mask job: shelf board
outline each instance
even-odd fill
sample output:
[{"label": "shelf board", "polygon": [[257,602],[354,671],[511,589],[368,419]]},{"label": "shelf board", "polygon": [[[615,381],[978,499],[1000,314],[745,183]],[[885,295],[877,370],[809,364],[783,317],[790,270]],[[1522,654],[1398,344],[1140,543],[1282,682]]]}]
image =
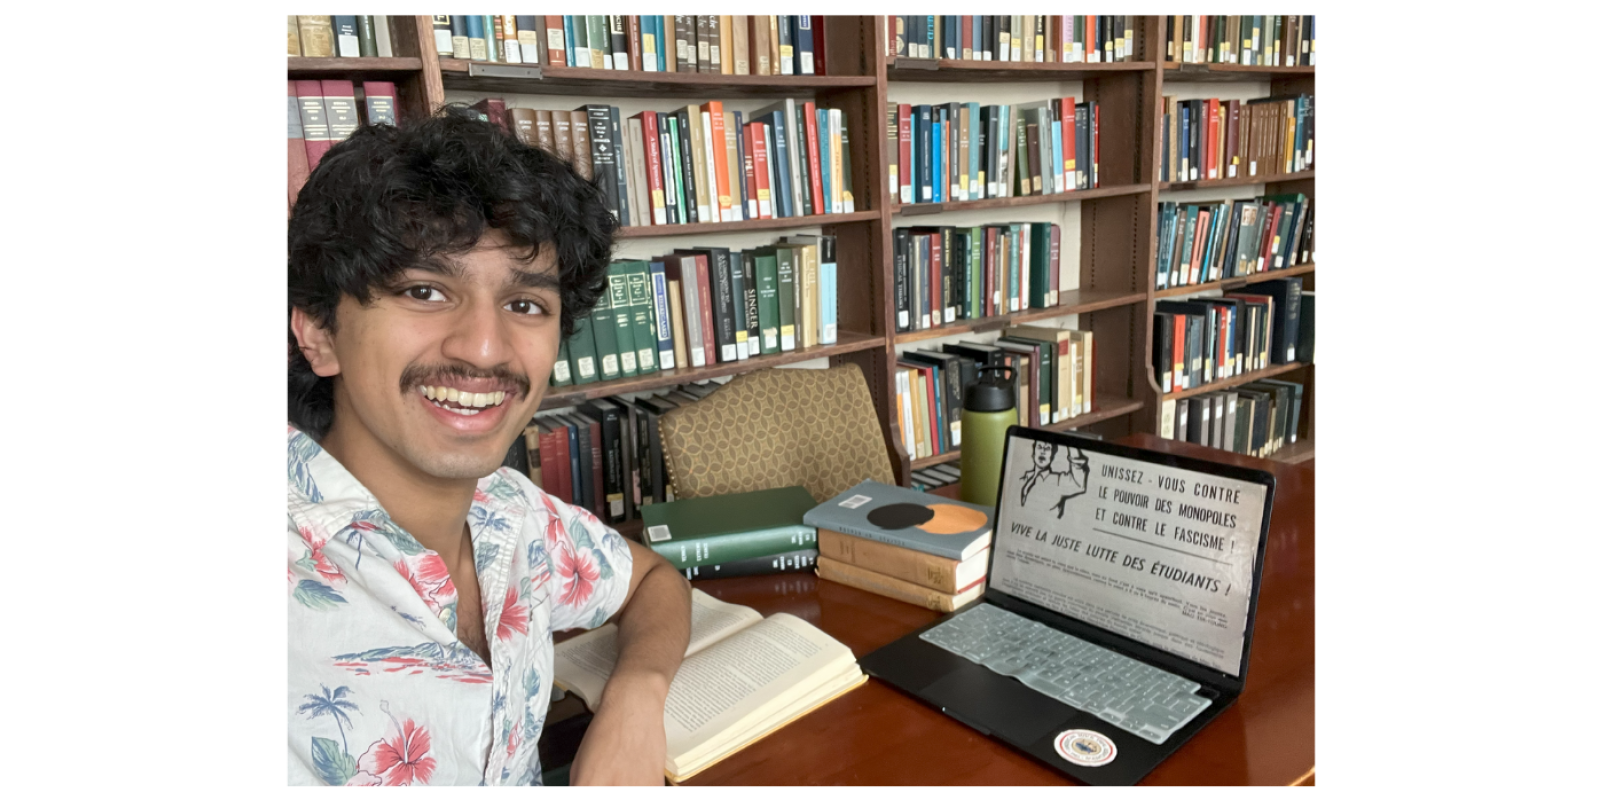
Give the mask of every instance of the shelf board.
[{"label": "shelf board", "polygon": [[1220,289],[1224,291],[1234,291],[1250,284],[1281,278],[1300,276],[1313,272],[1315,267],[1314,263],[1306,263],[1285,268],[1272,270],[1241,277],[1181,286],[1157,290],[1154,295],[1157,299],[1188,295],[1211,289]]},{"label": "shelf board", "polygon": [[1158,185],[1161,191],[1182,191],[1202,189],[1257,185],[1272,183],[1281,183],[1314,179],[1314,170],[1305,170],[1301,172],[1207,180],[1168,182],[1162,182]]},{"label": "shelf board", "polygon": [[655,390],[686,383],[739,374],[782,365],[835,356],[884,346],[885,338],[840,330],[837,343],[754,357],[747,360],[721,363],[700,367],[691,367],[657,371],[643,376],[591,383],[547,388],[540,409],[568,406],[596,398],[628,393]]},{"label": "shelf board", "polygon": [[979,333],[998,330],[1014,325],[1073,314],[1079,314],[1137,303],[1145,300],[1145,294],[1108,290],[1079,289],[1060,292],[1059,305],[1046,308],[1025,310],[1009,314],[958,321],[926,329],[896,333],[893,338],[894,344],[903,344],[967,333]]},{"label": "shelf board", "polygon": [[678,96],[768,96],[777,97],[812,94],[824,90],[870,87],[876,85],[874,76],[799,76],[731,75],[672,72],[652,72],[488,63],[439,58],[444,88],[484,92],[631,97]]},{"label": "shelf board", "polygon": [[701,223],[655,226],[627,226],[619,228],[619,238],[633,238],[694,235],[798,228],[875,220],[881,215],[875,211],[858,211],[845,214],[831,214],[719,223]]},{"label": "shelf board", "polygon": [[888,76],[891,81],[988,82],[1039,81],[1063,81],[1084,80],[1110,75],[1122,75],[1153,71],[1156,67],[1155,62],[1075,63],[1049,63],[985,61],[958,59],[916,59],[900,57],[889,62]]},{"label": "shelf board", "polygon": [[1274,79],[1315,76],[1315,66],[1260,66],[1236,64],[1198,64],[1162,62],[1163,82],[1252,82],[1269,81]]},{"label": "shelf board", "polygon": [[1272,460],[1290,464],[1299,464],[1314,459],[1314,442],[1309,439],[1303,439],[1294,443],[1286,444],[1277,452],[1268,457]]},{"label": "shelf board", "polygon": [[[1096,396],[1095,401],[1095,411],[1042,427],[1047,430],[1056,431],[1064,431],[1103,421],[1136,412],[1144,407],[1144,402],[1127,398],[1102,397]],[[961,452],[957,449],[948,452],[922,459],[911,460],[911,469],[915,469],[958,460]]]},{"label": "shelf board", "polygon": [[1104,187],[1051,194],[1010,197],[988,198],[976,200],[935,203],[891,204],[890,210],[893,215],[910,216],[952,211],[1005,208],[1085,201],[1103,198],[1139,194],[1151,191],[1150,184],[1132,184]]},{"label": "shelf board", "polygon": [[366,57],[344,58],[307,57],[289,56],[287,70],[288,78],[333,78],[370,76],[379,77],[386,73],[418,72],[422,69],[422,59],[414,57],[394,57],[388,58]]},{"label": "shelf board", "polygon": [[1284,365],[1272,365],[1264,369],[1249,372],[1222,380],[1218,380],[1187,390],[1170,392],[1162,395],[1162,399],[1177,399],[1207,394],[1236,387],[1262,379],[1274,377],[1312,365],[1308,363],[1292,362]]}]

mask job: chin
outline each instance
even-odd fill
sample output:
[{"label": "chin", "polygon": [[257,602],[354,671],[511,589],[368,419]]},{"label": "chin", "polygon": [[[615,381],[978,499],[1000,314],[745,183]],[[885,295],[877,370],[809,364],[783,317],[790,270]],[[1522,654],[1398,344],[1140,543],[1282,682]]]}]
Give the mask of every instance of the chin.
[{"label": "chin", "polygon": [[501,466],[504,460],[504,452],[491,456],[463,452],[446,453],[413,454],[411,461],[421,471],[435,478],[451,480],[470,479],[476,481],[491,474]]}]

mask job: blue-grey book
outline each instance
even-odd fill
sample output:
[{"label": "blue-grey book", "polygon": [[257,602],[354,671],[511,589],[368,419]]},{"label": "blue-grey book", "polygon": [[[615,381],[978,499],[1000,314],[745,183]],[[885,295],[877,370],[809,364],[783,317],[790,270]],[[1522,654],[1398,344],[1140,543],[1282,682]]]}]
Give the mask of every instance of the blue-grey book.
[{"label": "blue-grey book", "polygon": [[870,480],[866,480],[804,514],[803,521],[807,525],[963,562],[992,543],[993,509]]}]

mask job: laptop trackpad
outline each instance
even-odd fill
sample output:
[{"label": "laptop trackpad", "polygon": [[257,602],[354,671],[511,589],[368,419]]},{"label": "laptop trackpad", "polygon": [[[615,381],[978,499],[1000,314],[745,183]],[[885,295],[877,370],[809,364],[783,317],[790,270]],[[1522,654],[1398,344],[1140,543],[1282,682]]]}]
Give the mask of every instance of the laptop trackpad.
[{"label": "laptop trackpad", "polygon": [[1079,712],[1012,680],[985,670],[981,673],[962,670],[939,679],[919,692],[924,698],[940,707],[952,716],[987,733],[1000,734],[1013,741],[1032,742],[1047,733],[1059,729],[1066,720]]}]

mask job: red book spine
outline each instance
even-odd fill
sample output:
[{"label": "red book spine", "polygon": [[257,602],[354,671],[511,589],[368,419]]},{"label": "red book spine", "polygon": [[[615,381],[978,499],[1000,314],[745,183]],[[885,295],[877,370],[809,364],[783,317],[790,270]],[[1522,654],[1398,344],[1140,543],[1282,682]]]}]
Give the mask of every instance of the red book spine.
[{"label": "red book spine", "polygon": [[944,299],[943,290],[944,286],[942,256],[942,235],[931,233],[928,237],[930,253],[931,299],[930,305],[932,312],[932,327],[937,327],[944,324]]},{"label": "red book spine", "polygon": [[348,138],[360,124],[359,112],[356,105],[354,83],[347,80],[321,80],[323,103],[327,113],[329,140],[329,147]]},{"label": "red book spine", "polygon": [[1224,164],[1220,174],[1222,178],[1236,177],[1235,160],[1238,151],[1239,133],[1239,104],[1237,100],[1231,100],[1226,103],[1225,111],[1226,125],[1226,138],[1224,156]]},{"label": "red book spine", "polygon": [[1200,272],[1203,252],[1211,214],[1210,210],[1201,210],[1197,218],[1196,231],[1189,256],[1189,272],[1187,283],[1192,284],[1198,283],[1201,279]]},{"label": "red book spine", "polygon": [[751,140],[750,150],[753,154],[754,177],[756,182],[755,196],[757,200],[759,218],[772,220],[771,188],[769,182],[770,167],[766,147],[766,127],[764,123],[750,123],[747,127],[747,133]]},{"label": "red book spine", "polygon": [[[931,429],[943,424],[937,412],[935,375],[931,367],[920,367],[919,372],[923,375],[926,392],[927,418]],[[938,430],[930,430],[930,444],[933,455],[938,455],[944,452]]]},{"label": "red book spine", "polygon": [[1098,56],[1098,38],[1097,15],[1085,15],[1085,41],[1084,46],[1086,62],[1096,62],[1100,60]]},{"label": "red book spine", "polygon": [[544,484],[542,488],[553,497],[560,497],[560,480],[556,466],[555,437],[549,432],[541,430],[538,437],[539,455],[539,465]]},{"label": "red book spine", "polygon": [[1076,163],[1076,152],[1075,97],[1069,96],[1060,100],[1059,118],[1062,122],[1062,154],[1063,162],[1072,161],[1072,169],[1063,169],[1063,181],[1068,192],[1078,189],[1077,173],[1083,166]]},{"label": "red book spine", "polygon": [[1173,355],[1172,360],[1174,373],[1173,378],[1173,390],[1177,391],[1186,388],[1185,381],[1188,374],[1188,365],[1186,357],[1186,314],[1173,314]]},{"label": "red book spine", "polygon": [[652,222],[656,225],[667,225],[666,209],[664,202],[664,181],[661,162],[659,133],[655,114],[651,112],[642,112],[634,116],[641,121],[643,131],[646,179],[650,198]]},{"label": "red book spine", "polygon": [[287,149],[288,165],[288,202],[291,209],[310,172],[300,106],[294,81],[287,81],[288,139]]},{"label": "red book spine", "polygon": [[294,82],[296,94],[298,97],[305,144],[308,172],[315,169],[321,158],[332,146],[321,81],[315,80],[300,80]]},{"label": "red book spine", "polygon": [[1232,377],[1231,363],[1228,359],[1228,353],[1227,344],[1229,340],[1230,317],[1225,308],[1219,308],[1218,314],[1219,320],[1219,330],[1217,338],[1217,361],[1220,377]]},{"label": "red book spine", "polygon": [[813,210],[815,214],[824,214],[831,212],[829,200],[822,192],[821,169],[817,131],[817,109],[814,101],[806,101],[804,105],[807,157],[809,163],[810,183]]},{"label": "red book spine", "polygon": [[898,104],[899,157],[901,196],[894,202],[915,202],[915,179],[911,155],[911,106],[907,104]]},{"label": "red book spine", "polygon": [[[710,138],[714,152],[712,162],[707,168],[714,173],[708,176],[708,188],[716,197],[716,204],[719,213],[718,220],[732,220],[732,198],[730,176],[730,167],[726,158],[726,135],[722,104],[718,101],[710,101],[703,107],[709,114],[711,129],[706,134]],[[709,186],[714,181],[715,187]]]},{"label": "red book spine", "polygon": [[605,519],[607,515],[603,462],[603,443],[601,427],[598,421],[587,422],[591,434],[590,445],[592,472],[594,503],[590,510],[594,512],[600,519]]},{"label": "red book spine", "polygon": [[564,23],[562,15],[544,15],[546,30],[545,40],[547,44],[547,55],[550,66],[564,67],[568,65],[566,54],[566,44],[564,40]]},{"label": "red book spine", "polygon": [[[812,19],[814,75],[828,75],[826,69],[826,55],[825,44],[826,16],[818,15],[813,15]],[[752,75],[756,71],[752,69]]]},{"label": "red book spine", "polygon": [[556,444],[557,463],[556,467],[560,477],[559,498],[569,504],[574,504],[574,479],[571,462],[572,453],[568,433],[568,429],[564,426],[557,426],[554,432]]},{"label": "red book spine", "polygon": [[1004,313],[1000,309],[996,295],[997,289],[996,279],[998,256],[996,248],[997,237],[995,229],[987,228],[984,233],[985,239],[984,256],[984,294],[982,299],[985,312],[984,316],[993,316]]},{"label": "red book spine", "polygon": [[754,123],[746,123],[740,132],[743,148],[744,195],[746,199],[746,219],[761,219],[758,193],[759,189],[755,164],[756,139],[753,134]]},{"label": "red book spine", "polygon": [[961,59],[971,59],[973,48],[973,15],[962,15],[961,20],[961,45],[956,56]]},{"label": "red book spine", "polygon": [[1206,173],[1208,177],[1213,179],[1223,177],[1219,169],[1219,163],[1218,152],[1220,148],[1219,104],[1216,98],[1206,100],[1207,111],[1208,139],[1208,151],[1205,155],[1207,168]]},{"label": "red book spine", "polygon": [[710,366],[720,362],[715,336],[715,328],[712,311],[708,257],[703,255],[693,256],[697,275],[697,283],[700,296],[700,304],[703,345],[706,366]]},{"label": "red book spine", "polygon": [[1272,268],[1273,260],[1273,241],[1281,221],[1284,209],[1282,205],[1274,203],[1268,225],[1262,237],[1261,259],[1259,271],[1266,271]]}]

